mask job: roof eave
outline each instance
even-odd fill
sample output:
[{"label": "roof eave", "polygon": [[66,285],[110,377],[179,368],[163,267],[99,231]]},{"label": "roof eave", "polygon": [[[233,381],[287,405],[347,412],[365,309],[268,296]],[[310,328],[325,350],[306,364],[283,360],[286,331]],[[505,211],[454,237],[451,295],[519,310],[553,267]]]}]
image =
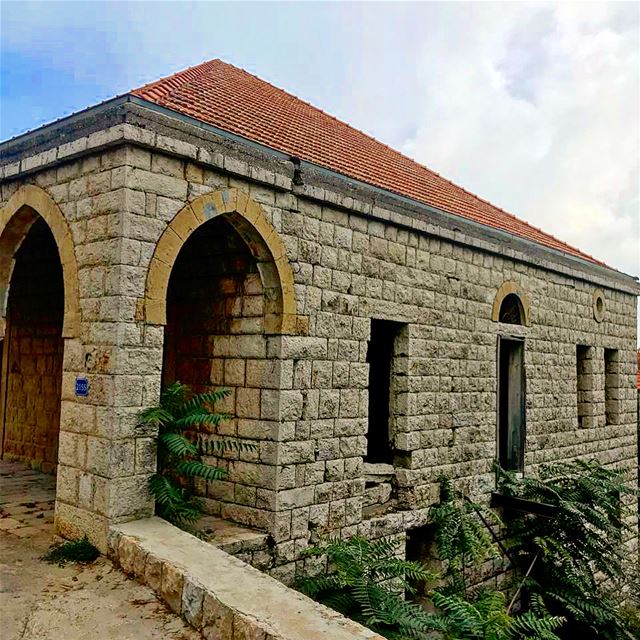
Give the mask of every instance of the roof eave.
[{"label": "roof eave", "polygon": [[[258,142],[224,130],[192,117],[131,94],[124,94],[29,131],[0,143],[0,166],[15,161],[15,157],[35,149],[42,150],[79,138],[89,130],[98,131],[126,121],[128,109],[135,105],[208,132],[214,135],[271,156],[282,162],[292,160],[289,155]],[[616,283],[640,295],[640,284],[637,277],[516,235],[437,208],[422,202],[350,177],[328,168],[306,161],[301,161],[300,167],[350,188],[356,186],[359,190],[423,212],[447,221],[450,227],[464,227],[468,232],[503,240],[539,254],[550,256],[572,263],[586,272],[583,279],[588,280],[588,273],[596,274],[611,281],[610,287],[617,288]],[[545,269],[533,260],[521,260]]]}]

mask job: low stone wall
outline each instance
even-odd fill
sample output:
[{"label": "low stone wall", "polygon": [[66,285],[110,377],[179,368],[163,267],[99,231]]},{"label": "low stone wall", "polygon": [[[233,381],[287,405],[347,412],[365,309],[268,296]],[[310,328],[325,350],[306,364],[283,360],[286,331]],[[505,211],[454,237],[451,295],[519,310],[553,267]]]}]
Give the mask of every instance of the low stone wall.
[{"label": "low stone wall", "polygon": [[161,519],[153,517],[119,525],[111,529],[109,539],[109,552],[112,559],[119,564],[125,573],[132,575],[153,589],[176,613],[180,614],[208,640],[384,640],[381,636],[300,594],[216,547],[180,530]]}]

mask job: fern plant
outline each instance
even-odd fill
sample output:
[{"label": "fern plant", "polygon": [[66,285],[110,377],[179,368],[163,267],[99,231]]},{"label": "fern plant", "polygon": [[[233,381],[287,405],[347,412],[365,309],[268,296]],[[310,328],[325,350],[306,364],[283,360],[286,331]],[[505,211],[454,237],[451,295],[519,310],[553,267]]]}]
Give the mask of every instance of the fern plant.
[{"label": "fern plant", "polygon": [[441,613],[445,629],[444,637],[453,640],[473,639],[498,640],[529,638],[557,640],[558,636],[554,632],[565,620],[560,617],[552,617],[545,611],[530,611],[512,615],[504,594],[496,590],[474,587],[467,578],[468,571],[479,566],[489,559],[499,557],[498,548],[506,552],[502,543],[494,533],[502,524],[497,514],[487,507],[474,502],[454,487],[450,480],[440,476],[440,503],[431,508],[430,519],[435,528],[435,545],[437,553],[444,566],[443,580],[431,594],[431,600]]},{"label": "fern plant", "polygon": [[347,540],[330,539],[306,550],[306,556],[325,556],[332,571],[324,574],[304,577],[298,581],[297,587],[311,597],[393,640],[406,640],[410,638],[427,639],[434,630],[444,630],[439,616],[427,612],[418,605],[404,600],[400,593],[405,590],[413,594],[415,584],[432,582],[437,576],[418,563],[397,558],[398,543],[388,539],[371,541],[361,537],[354,537]]},{"label": "fern plant", "polygon": [[467,570],[482,563],[489,558],[498,556],[488,529],[492,524],[497,526],[501,523],[495,513],[468,499],[460,492],[455,490],[451,482],[445,477],[440,477],[440,502],[431,509],[430,518],[435,528],[435,540],[438,556],[445,566],[446,589],[460,595],[465,595],[468,589]]},{"label": "fern plant", "polygon": [[638,493],[627,484],[624,473],[606,468],[596,461],[578,461],[542,466],[538,477],[519,477],[498,469],[499,485],[503,493],[555,506],[555,515],[551,518],[533,514],[515,515],[508,520],[507,530],[516,559],[525,575],[522,586],[531,608],[563,616],[568,620],[563,630],[569,636],[586,640],[600,638],[607,640],[639,637],[638,628],[633,628],[632,616],[625,616],[622,607],[624,598],[632,598],[634,593],[634,571],[621,543],[629,531],[627,500]]},{"label": "fern plant", "polygon": [[188,385],[175,382],[162,391],[159,405],[143,410],[138,418],[140,423],[157,429],[158,472],[150,478],[149,484],[151,492],[155,499],[158,515],[179,527],[196,534],[195,524],[202,514],[203,502],[194,494],[194,479],[199,478],[205,481],[219,480],[225,477],[225,470],[203,462],[203,455],[216,455],[230,449],[249,450],[253,448],[251,444],[231,439],[204,439],[198,430],[204,427],[209,429],[217,427],[221,422],[230,418],[228,414],[216,412],[214,406],[230,393],[226,389],[194,394]]},{"label": "fern plant", "polygon": [[437,591],[432,594],[432,600],[441,612],[446,631],[443,636],[448,640],[520,640],[526,638],[540,640],[560,640],[555,631],[564,623],[564,618],[545,615],[539,616],[532,612],[525,612],[514,616],[510,614],[504,593],[489,589],[478,589],[472,591],[466,598],[459,595],[442,593]]},{"label": "fern plant", "polygon": [[562,623],[562,619],[528,613],[521,616],[513,616],[508,613],[504,596],[498,592],[485,590],[471,591],[464,597],[442,588],[428,593],[437,610],[432,612],[403,598],[402,592],[414,593],[415,584],[430,584],[441,580],[441,576],[428,570],[418,562],[404,560],[397,557],[398,543],[387,539],[372,541],[357,537],[346,540],[330,540],[308,550],[306,554],[327,557],[331,572],[303,578],[298,582],[298,588],[310,596],[392,640],[424,640],[438,638],[445,640],[519,640],[527,638],[538,640],[560,640],[552,631]]}]

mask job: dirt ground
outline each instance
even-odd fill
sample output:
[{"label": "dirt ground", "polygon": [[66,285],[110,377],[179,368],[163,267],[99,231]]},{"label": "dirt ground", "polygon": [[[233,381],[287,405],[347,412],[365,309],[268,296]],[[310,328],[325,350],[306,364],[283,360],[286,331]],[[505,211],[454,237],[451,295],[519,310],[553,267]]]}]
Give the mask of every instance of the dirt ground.
[{"label": "dirt ground", "polygon": [[0,639],[8,640],[200,640],[201,636],[190,628],[159,601],[151,590],[127,578],[103,556],[91,565],[68,564],[64,567],[50,564],[40,559],[53,541],[53,531],[48,507],[46,478],[0,464],[0,495]]}]

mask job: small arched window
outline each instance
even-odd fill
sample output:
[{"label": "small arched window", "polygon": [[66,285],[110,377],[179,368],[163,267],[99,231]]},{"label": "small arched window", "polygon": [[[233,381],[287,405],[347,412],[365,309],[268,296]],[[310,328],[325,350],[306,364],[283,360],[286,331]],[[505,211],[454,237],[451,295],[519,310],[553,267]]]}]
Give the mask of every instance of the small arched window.
[{"label": "small arched window", "polygon": [[530,326],[530,304],[528,296],[518,284],[512,281],[507,281],[501,285],[496,294],[493,304],[491,319],[495,322],[526,326]]},{"label": "small arched window", "polygon": [[500,307],[499,318],[499,322],[511,324],[523,325],[524,313],[520,299],[515,293],[510,293],[504,298]]}]

